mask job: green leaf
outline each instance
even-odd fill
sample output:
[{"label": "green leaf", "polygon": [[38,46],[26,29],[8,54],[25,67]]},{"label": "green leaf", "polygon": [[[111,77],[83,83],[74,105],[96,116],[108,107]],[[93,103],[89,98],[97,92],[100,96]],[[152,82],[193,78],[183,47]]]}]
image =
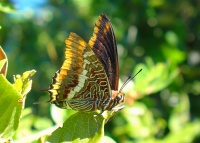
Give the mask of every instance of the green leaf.
[{"label": "green leaf", "polygon": [[56,143],[63,142],[78,143],[80,142],[85,143],[92,142],[96,143],[100,142],[104,134],[104,127],[105,119],[101,116],[94,117],[95,113],[91,113],[79,112],[71,116],[64,122],[63,127],[60,127],[54,132],[52,134],[47,140],[47,141]]},{"label": "green leaf", "polygon": [[113,131],[113,133],[117,136],[123,136],[128,135],[128,136],[136,139],[141,140],[145,138],[151,137],[151,135],[155,133],[158,127],[155,123],[155,120],[152,113],[147,107],[144,103],[142,103],[135,101],[133,106],[130,106],[126,105],[126,106],[120,113],[123,117],[125,120],[123,127],[122,125],[122,121],[117,121],[116,124],[115,128]]},{"label": "green leaf", "polygon": [[172,81],[177,77],[178,73],[178,69],[171,71],[168,64],[166,63],[160,63],[154,64],[152,60],[149,57],[146,62],[146,64],[138,64],[134,72],[135,73],[141,69],[141,68],[143,69],[142,72],[137,75],[137,77],[135,77],[135,93],[141,97],[145,95],[147,95],[155,93],[163,89],[173,82]]},{"label": "green leaf", "polygon": [[32,71],[28,71],[24,72],[22,76],[20,75],[18,75],[14,76],[14,79],[15,83],[13,84],[18,91],[19,92],[23,95],[25,95],[31,90],[32,80],[30,80],[30,77],[34,75],[36,72],[35,70],[30,70]]},{"label": "green leaf", "polygon": [[[21,80],[20,79],[23,81],[22,84],[17,82],[15,82],[14,86],[6,80],[4,76],[0,74],[0,110],[0,135],[1,141],[5,141],[9,138],[11,138],[18,127],[21,114],[23,107],[24,109],[24,104],[25,96],[31,88],[31,84],[32,82],[29,78],[36,72],[34,71],[28,71],[30,72],[25,72],[22,77],[18,75],[17,78],[18,76],[17,80]],[[20,94],[19,90],[22,91],[23,94]],[[18,89],[14,88],[17,87],[18,87]],[[19,86],[19,85],[23,85],[23,86]]]},{"label": "green leaf", "polygon": [[85,112],[78,112],[72,115],[66,120],[62,126],[58,128],[50,135],[49,136],[50,132],[43,136],[39,139],[39,142],[43,143],[46,141],[56,143],[62,142],[79,143],[79,142],[84,143],[89,143],[87,142],[93,143],[97,143],[106,139],[103,139],[104,133],[104,126],[107,121],[113,117],[113,115],[117,112],[111,111],[104,111],[104,113],[96,117],[93,116],[97,114],[96,112],[89,112],[91,113]]},{"label": "green leaf", "polygon": [[7,81],[3,75],[0,75],[0,96],[0,116],[0,138],[5,139],[6,139],[13,135],[17,128],[18,127],[20,115],[21,115],[22,103],[18,102],[23,96],[17,92],[17,90]]},{"label": "green leaf", "polygon": [[171,143],[175,141],[177,142],[175,143],[190,143],[194,142],[194,141],[196,137],[198,138],[200,134],[200,121],[198,120],[196,120],[192,122],[187,122],[183,127],[182,125],[182,129],[180,131],[176,132],[171,132],[161,141],[158,143]]},{"label": "green leaf", "polygon": [[8,63],[6,55],[0,45],[0,74],[4,74],[2,75],[6,76],[7,72]]},{"label": "green leaf", "polygon": [[58,126],[56,126],[54,127],[50,118],[44,117],[39,117],[33,114],[33,109],[29,108],[25,108],[22,112],[19,126],[13,138],[14,143],[21,143],[34,142],[39,139],[38,138],[54,131]]},{"label": "green leaf", "polygon": [[175,106],[174,104],[175,108],[173,108],[172,113],[169,119],[169,128],[172,133],[179,132],[183,129],[184,125],[189,121],[190,117],[189,111],[190,107],[189,98],[187,94],[185,93],[183,93],[179,95],[173,95],[173,99],[179,101]]}]

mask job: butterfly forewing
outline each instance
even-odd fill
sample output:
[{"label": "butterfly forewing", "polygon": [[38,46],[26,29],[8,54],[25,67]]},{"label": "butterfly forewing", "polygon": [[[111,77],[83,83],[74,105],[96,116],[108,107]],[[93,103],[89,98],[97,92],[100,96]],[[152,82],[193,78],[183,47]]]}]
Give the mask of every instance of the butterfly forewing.
[{"label": "butterfly forewing", "polygon": [[118,90],[119,71],[118,63],[118,59],[116,43],[115,37],[112,26],[110,21],[104,13],[103,13],[99,16],[99,20],[95,23],[94,34],[93,32],[93,37],[90,39],[89,44],[92,48],[98,58],[101,62],[105,70],[109,80],[110,85],[112,90]]},{"label": "butterfly forewing", "polygon": [[108,79],[105,71],[101,63],[95,54],[91,49],[89,45],[81,38],[77,35],[71,32],[69,38],[65,41],[66,45],[65,56],[65,60],[60,70],[56,72],[53,78],[53,81],[50,87],[49,92],[51,95],[50,103],[51,102],[55,104],[61,108],[65,108],[83,111],[93,111],[97,109],[101,110],[102,102],[106,100],[111,98],[111,91],[110,86],[108,83]]}]

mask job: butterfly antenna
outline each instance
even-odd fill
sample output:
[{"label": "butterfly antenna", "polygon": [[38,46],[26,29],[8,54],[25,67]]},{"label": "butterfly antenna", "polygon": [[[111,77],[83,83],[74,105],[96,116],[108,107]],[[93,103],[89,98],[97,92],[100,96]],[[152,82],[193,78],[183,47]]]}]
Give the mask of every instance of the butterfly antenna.
[{"label": "butterfly antenna", "polygon": [[124,83],[120,89],[119,92],[121,92],[126,85],[138,74],[143,70],[141,69],[133,76],[129,76],[128,78]]}]

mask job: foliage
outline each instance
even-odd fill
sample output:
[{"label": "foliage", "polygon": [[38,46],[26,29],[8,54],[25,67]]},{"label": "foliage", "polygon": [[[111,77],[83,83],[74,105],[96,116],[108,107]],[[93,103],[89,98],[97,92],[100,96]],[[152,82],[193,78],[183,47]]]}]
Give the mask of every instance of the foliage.
[{"label": "foliage", "polygon": [[[144,1],[131,0],[123,1],[91,1],[93,0],[83,1],[79,0],[73,1],[56,1],[51,0],[35,3],[31,2],[27,3],[24,9],[20,6],[25,5],[20,1],[16,1],[12,3],[4,2],[0,2],[0,16],[1,20],[0,27],[0,44],[3,48],[7,56],[2,56],[0,63],[0,67],[6,74],[7,64],[7,57],[9,62],[7,77],[1,76],[0,83],[1,93],[5,93],[6,97],[1,94],[0,97],[1,120],[0,124],[1,138],[11,137],[16,142],[34,142],[55,141],[55,136],[66,137],[62,130],[74,136],[74,142],[76,142],[80,133],[80,138],[84,136],[85,142],[94,137],[100,138],[104,136],[102,142],[115,142],[126,143],[131,142],[140,143],[144,142],[147,143],[196,142],[200,142],[200,116],[199,111],[200,107],[199,103],[200,97],[199,67],[200,63],[199,48],[199,28],[200,22],[199,18],[200,2],[187,0],[183,1],[154,1],[156,0]],[[98,130],[91,112],[88,117],[83,113],[68,110],[58,109],[53,105],[45,104],[34,105],[33,102],[42,101],[46,101],[48,97],[47,93],[37,92],[42,89],[47,89],[53,75],[60,67],[63,61],[64,41],[68,36],[69,32],[75,32],[87,41],[92,35],[94,24],[101,12],[104,12],[110,19],[113,25],[117,41],[120,67],[120,84],[121,86],[129,74],[134,75],[139,69],[143,69],[141,73],[134,78],[134,82],[130,82],[123,90],[126,94],[126,99],[125,108],[118,113],[110,121],[104,120],[111,117],[105,113],[105,116],[99,116],[97,123],[99,124]],[[13,77],[16,73],[21,73],[31,69],[37,70],[37,74],[34,76],[32,89],[25,101],[25,108],[23,109],[24,102],[25,96],[30,89],[30,81],[31,72],[26,76],[15,76],[15,84],[11,84],[7,81],[12,81]],[[88,130],[92,132],[87,134],[81,128],[82,124],[81,118],[87,123]],[[80,131],[75,130],[75,135],[69,129],[75,124]],[[16,106],[17,112],[13,110]],[[8,120],[10,118],[10,122],[4,122]],[[15,115],[16,120],[12,119]]]},{"label": "foliage", "polygon": [[[1,72],[0,77],[0,94],[1,92],[0,101],[0,106],[1,112],[0,110],[1,115],[0,120],[1,121],[0,128],[0,142],[5,142],[9,140],[13,140],[11,138],[14,134],[16,131],[18,127],[21,114],[22,110],[23,110],[27,93],[31,90],[32,80],[30,80],[30,78],[33,74],[34,76],[35,71],[28,71],[24,73],[23,74],[22,76],[18,75],[15,76],[15,82],[13,85],[8,82],[5,77],[6,73],[5,72]],[[2,62],[7,63],[3,60],[7,60],[5,59],[4,59],[0,61],[1,64]],[[3,71],[2,70],[3,67],[5,66],[1,67],[0,71]],[[1,50],[1,56],[3,52]]]}]

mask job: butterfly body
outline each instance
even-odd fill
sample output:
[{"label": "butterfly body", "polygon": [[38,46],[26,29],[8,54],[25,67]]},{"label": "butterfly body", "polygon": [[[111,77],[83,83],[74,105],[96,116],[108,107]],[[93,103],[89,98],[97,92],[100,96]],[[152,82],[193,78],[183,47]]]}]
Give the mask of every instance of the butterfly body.
[{"label": "butterfly body", "polygon": [[61,108],[88,112],[98,110],[102,112],[106,110],[113,110],[117,111],[123,108],[124,97],[123,93],[118,91],[118,82],[119,78],[118,71],[118,66],[117,49],[114,34],[111,23],[105,14],[101,14],[98,20],[95,25],[93,36],[87,44],[81,37],[71,32],[69,38],[65,41],[66,45],[65,54],[65,60],[61,68],[54,74],[53,81],[48,91],[51,97],[49,101],[50,102]]}]

